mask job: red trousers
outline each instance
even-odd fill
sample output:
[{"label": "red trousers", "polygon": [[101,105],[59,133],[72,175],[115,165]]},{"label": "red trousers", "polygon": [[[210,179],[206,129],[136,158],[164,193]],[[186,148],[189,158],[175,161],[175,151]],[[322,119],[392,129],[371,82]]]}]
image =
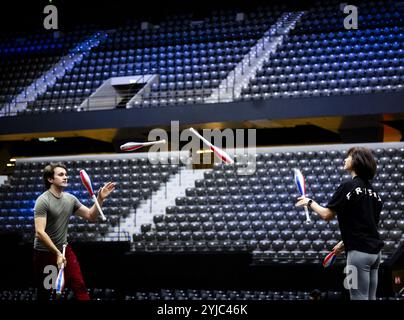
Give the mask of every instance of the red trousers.
[{"label": "red trousers", "polygon": [[[71,288],[77,300],[90,300],[90,297],[87,291],[78,260],[69,244],[66,248],[65,255],[67,262],[64,270],[65,286]],[[49,275],[43,272],[47,265],[51,265],[56,266],[56,255],[52,252],[36,250],[34,249],[33,259],[34,265],[34,278],[37,289],[38,296],[38,300],[49,300],[52,294],[52,289],[46,289],[44,283],[45,277]]]}]

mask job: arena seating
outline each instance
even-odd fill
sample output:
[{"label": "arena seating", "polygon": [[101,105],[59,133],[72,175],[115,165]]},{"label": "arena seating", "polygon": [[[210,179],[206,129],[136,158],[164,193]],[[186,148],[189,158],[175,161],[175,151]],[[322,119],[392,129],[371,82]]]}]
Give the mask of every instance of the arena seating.
[{"label": "arena seating", "polygon": [[[244,13],[243,18],[237,19],[238,10],[221,11],[196,21],[191,14],[176,15],[167,17],[157,25],[147,24],[143,31],[140,27],[141,21],[133,21],[107,31],[109,36],[98,46],[91,49],[86,56],[44,93],[28,104],[23,113],[28,114],[43,112],[82,111],[89,106],[79,106],[109,78],[122,76],[156,74],[159,78],[158,83],[152,83],[150,91],[143,92],[140,100],[135,100],[131,106],[140,108],[203,103],[227,76],[287,8],[283,6],[275,7],[260,7]],[[305,14],[274,54],[270,57],[242,91],[241,100],[290,97],[325,96],[394,91],[402,91],[404,82],[403,8],[392,1],[382,1],[360,4],[361,26],[360,30],[345,30],[340,22],[345,16],[336,1],[320,2]],[[38,76],[51,67],[69,47],[78,42],[80,34],[73,33],[58,39],[41,38],[31,41],[24,39],[24,45],[18,45],[19,38],[10,40],[0,48],[0,55],[7,55],[7,65],[3,64],[0,68],[2,75],[0,97],[0,104],[10,101]]]},{"label": "arena seating", "polygon": [[[181,289],[161,289],[160,291],[132,292],[121,295],[114,289],[106,289],[92,288],[88,290],[93,300],[111,301],[118,300],[124,300],[128,301],[135,300],[141,301],[146,300],[232,300],[310,300],[311,292],[295,291],[263,291],[245,290],[241,291],[227,290],[195,290],[189,289],[185,290]],[[0,301],[31,301],[36,300],[36,294],[34,288],[29,288],[22,290],[8,290],[0,291]],[[339,292],[320,292],[322,299],[341,299],[341,293]],[[69,289],[65,289],[60,300],[68,300],[72,299],[72,291]]]},{"label": "arena seating", "polygon": [[[100,288],[91,288],[87,290],[94,301],[115,301],[119,300],[132,301],[145,301],[165,300],[163,301],[176,300],[221,301],[225,300],[229,301],[236,300],[252,301],[273,300],[302,301],[313,300],[314,296],[314,291],[267,291],[245,290],[215,290],[175,289],[162,289],[158,291],[145,291],[129,292],[125,294],[120,294],[118,290],[108,288],[104,289]],[[36,289],[30,288],[18,290],[6,290],[0,291],[0,301],[36,301]],[[318,290],[318,300],[342,300],[342,293],[337,291],[322,291]],[[376,298],[381,301],[397,301],[404,300],[404,294],[395,293],[393,296],[383,296]],[[61,300],[70,300],[73,298],[71,289],[65,289],[61,296]]]},{"label": "arena seating", "polygon": [[329,1],[328,5],[322,2],[306,13],[275,54],[270,57],[242,93],[242,99],[246,100],[253,99],[340,95],[403,90],[404,76],[403,7],[396,5],[395,1],[362,3],[359,8],[361,16],[359,30],[345,30],[341,22],[344,16],[336,1]]},{"label": "arena seating", "polygon": [[28,107],[26,113],[47,111],[54,112],[62,110],[80,111],[77,107],[98,88],[103,82],[111,77],[153,74],[159,74],[159,84],[154,84],[151,91],[145,94],[140,106],[145,107],[172,104],[180,104],[200,102],[211,93],[211,88],[217,87],[219,83],[235,66],[276,19],[281,11],[265,10],[255,10],[246,14],[246,18],[240,22],[236,20],[237,11],[233,10],[213,14],[202,20],[194,21],[191,15],[177,15],[168,17],[158,25],[145,30],[139,28],[140,22],[136,21],[111,31],[107,40],[99,46],[92,49],[86,57],[44,94]]},{"label": "arena seating", "polygon": [[9,102],[40,76],[49,70],[78,42],[89,32],[89,28],[85,27],[80,30],[73,31],[65,35],[63,34],[56,35],[44,32],[7,34],[0,36],[0,56],[2,57],[0,61],[0,108],[5,104]]},{"label": "arena seating", "polygon": [[[229,290],[190,290],[192,289],[184,290],[175,290],[161,289],[160,292],[136,292],[135,295],[126,295],[124,300],[310,300],[310,292],[294,291],[263,291],[245,290],[241,291]],[[323,299],[327,299],[328,295],[336,297],[341,297],[339,292],[321,293]]]}]

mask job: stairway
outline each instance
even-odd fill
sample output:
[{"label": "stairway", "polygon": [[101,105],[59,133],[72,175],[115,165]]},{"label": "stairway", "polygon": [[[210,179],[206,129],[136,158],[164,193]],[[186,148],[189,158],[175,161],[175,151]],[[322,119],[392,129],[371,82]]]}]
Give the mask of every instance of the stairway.
[{"label": "stairway", "polygon": [[26,108],[29,102],[33,102],[40,95],[44,93],[69,71],[73,69],[74,65],[81,62],[85,55],[88,54],[93,47],[97,47],[109,35],[105,32],[97,32],[95,33],[76,45],[66,56],[62,57],[54,66],[28,86],[21,93],[14,97],[12,101],[4,105],[0,109],[0,117],[3,116],[15,115]]},{"label": "stairway", "polygon": [[178,197],[185,196],[185,192],[186,188],[194,187],[196,179],[203,179],[204,174],[207,170],[203,169],[195,170],[184,167],[183,166],[178,173],[170,178],[168,182],[160,187],[160,189],[152,194],[151,198],[142,201],[142,202],[136,210],[132,209],[127,217],[121,220],[120,226],[114,228],[113,233],[120,232],[126,232],[131,235],[135,233],[141,233],[141,224],[149,224],[153,223],[153,216],[159,214],[165,214],[166,207],[175,205],[175,199]]},{"label": "stairway", "polygon": [[234,70],[230,72],[226,78],[222,80],[218,88],[214,89],[211,95],[204,101],[208,103],[232,102],[240,98],[242,89],[247,87],[248,83],[255,75],[257,71],[261,69],[265,61],[276,52],[277,48],[283,43],[284,39],[294,27],[304,14],[304,12],[293,12],[291,13],[284,13],[270,29],[264,33],[264,36],[260,39],[257,42],[237,65]]}]

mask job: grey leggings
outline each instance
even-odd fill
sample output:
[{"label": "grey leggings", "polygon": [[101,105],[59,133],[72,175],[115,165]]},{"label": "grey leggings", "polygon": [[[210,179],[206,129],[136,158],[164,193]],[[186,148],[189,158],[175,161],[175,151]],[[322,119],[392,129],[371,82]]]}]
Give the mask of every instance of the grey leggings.
[{"label": "grey leggings", "polygon": [[353,287],[349,288],[351,300],[376,300],[376,293],[378,281],[378,270],[380,263],[381,255],[381,251],[377,254],[370,254],[354,250],[350,250],[352,251],[348,251],[347,260],[347,267],[356,267],[357,275],[357,288]]}]

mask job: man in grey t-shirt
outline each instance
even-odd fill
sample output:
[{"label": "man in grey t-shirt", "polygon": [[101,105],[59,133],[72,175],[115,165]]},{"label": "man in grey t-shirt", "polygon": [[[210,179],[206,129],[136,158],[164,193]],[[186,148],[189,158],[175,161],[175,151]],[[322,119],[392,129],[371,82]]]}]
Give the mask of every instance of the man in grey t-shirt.
[{"label": "man in grey t-shirt", "polygon": [[[67,235],[69,219],[72,214],[80,216],[89,221],[95,221],[99,214],[97,207],[94,204],[90,209],[84,205],[74,196],[63,191],[67,184],[67,168],[62,164],[58,163],[56,164],[50,164],[45,167],[43,173],[43,178],[45,185],[48,190],[38,197],[36,201],[34,211],[35,229],[34,252],[34,271],[36,283],[38,290],[38,299],[49,299],[50,293],[44,286],[44,268],[48,265],[56,265],[60,268],[64,263],[65,267],[65,282],[74,292],[76,299],[81,300],[89,300],[90,298],[87,292],[78,261],[71,247],[67,245],[64,258],[61,252],[63,245],[67,244]],[[97,198],[101,207],[104,200],[115,188],[115,183],[109,182],[100,189]]]}]

